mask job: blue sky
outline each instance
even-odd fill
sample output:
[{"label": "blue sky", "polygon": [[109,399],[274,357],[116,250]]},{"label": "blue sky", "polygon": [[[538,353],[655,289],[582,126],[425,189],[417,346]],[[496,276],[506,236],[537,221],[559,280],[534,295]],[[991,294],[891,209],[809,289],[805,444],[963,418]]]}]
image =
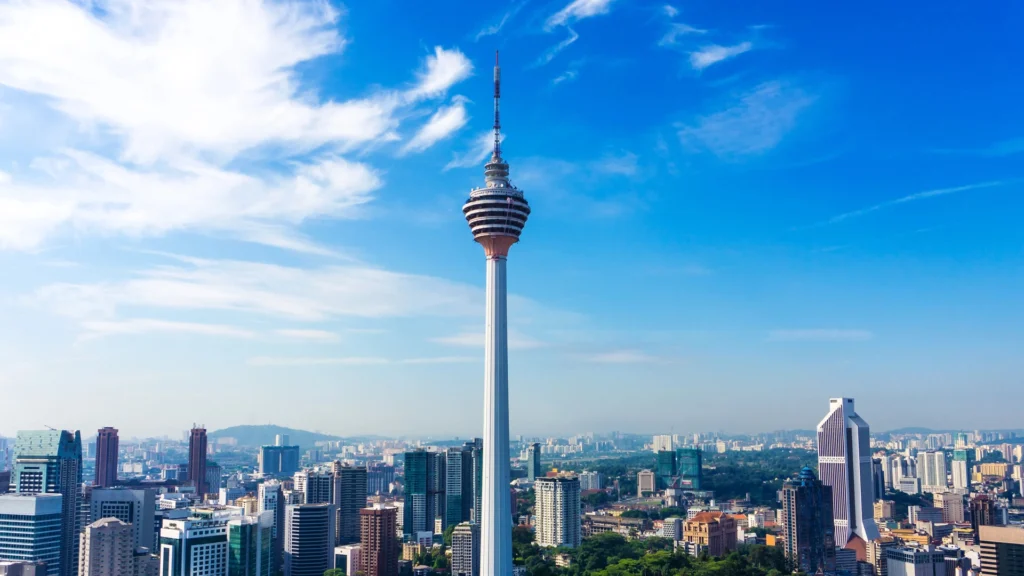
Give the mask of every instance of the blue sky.
[{"label": "blue sky", "polygon": [[117,426],[130,435],[174,433],[198,421],[212,427],[266,422],[343,434],[474,434],[481,428],[484,259],[460,214],[467,192],[481,182],[491,110],[493,50],[502,50],[504,153],[534,212],[509,264],[512,434],[615,430],[645,432],[810,428],[826,413],[828,396],[850,395],[873,427],[1018,427],[1024,359],[1022,188],[1024,184],[1024,83],[1019,79],[1022,8],[1009,2],[980,8],[961,2],[828,4],[697,1],[560,0],[504,3],[374,1],[347,4],[245,0],[99,0],[89,3],[0,1],[0,268],[0,382],[3,434],[23,428]]}]

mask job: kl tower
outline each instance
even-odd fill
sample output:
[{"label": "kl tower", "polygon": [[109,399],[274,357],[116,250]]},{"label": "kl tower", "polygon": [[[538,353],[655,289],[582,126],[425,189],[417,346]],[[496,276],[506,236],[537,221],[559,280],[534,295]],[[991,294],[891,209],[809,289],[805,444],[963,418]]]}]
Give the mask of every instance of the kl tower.
[{"label": "kl tower", "polygon": [[500,68],[496,54],[494,73],[494,151],[484,170],[485,186],[472,190],[463,210],[476,242],[483,246],[486,257],[486,283],[484,409],[482,492],[480,521],[480,576],[512,576],[512,520],[509,463],[508,351],[507,334],[506,262],[510,247],[517,242],[530,212],[530,208],[522,193],[509,182],[509,165],[502,159],[501,146],[499,101],[500,97]]}]

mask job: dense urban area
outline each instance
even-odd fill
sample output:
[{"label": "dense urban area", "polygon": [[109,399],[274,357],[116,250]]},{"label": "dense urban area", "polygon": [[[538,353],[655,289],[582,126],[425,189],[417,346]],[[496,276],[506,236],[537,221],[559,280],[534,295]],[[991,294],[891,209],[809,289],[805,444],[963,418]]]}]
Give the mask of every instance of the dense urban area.
[{"label": "dense urban area", "polygon": [[[933,431],[909,429],[873,435],[850,399],[833,399],[817,430],[794,430],[744,436],[705,433],[656,435],[586,433],[568,438],[517,437],[510,441],[512,547],[515,573],[535,576],[712,574],[763,575],[799,572],[881,576],[911,574],[1019,574],[1024,550],[1024,499],[1020,496],[1024,440],[1014,431]],[[482,444],[479,439],[426,439],[344,438],[271,426],[242,426],[211,432],[197,425],[178,438],[129,439],[106,427],[84,438],[79,431],[23,431],[0,445],[0,574],[191,576],[224,575],[479,576]]]}]

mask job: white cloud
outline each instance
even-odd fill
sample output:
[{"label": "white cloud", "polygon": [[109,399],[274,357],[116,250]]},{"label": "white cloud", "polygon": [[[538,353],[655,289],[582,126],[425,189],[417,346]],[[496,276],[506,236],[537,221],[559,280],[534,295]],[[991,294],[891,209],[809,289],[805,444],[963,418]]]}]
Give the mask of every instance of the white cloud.
[{"label": "white cloud", "polygon": [[596,171],[608,174],[631,176],[636,174],[638,170],[638,158],[636,154],[627,151],[617,155],[613,154],[606,155],[601,159],[592,163],[592,168]]},{"label": "white cloud", "polygon": [[526,2],[524,1],[517,4],[510,10],[504,14],[498,23],[493,25],[487,26],[480,30],[475,37],[475,41],[478,41],[482,38],[498,34],[511,19],[519,12]]},{"label": "white cloud", "polygon": [[[494,135],[493,131],[489,130],[478,135],[473,141],[474,145],[468,150],[461,154],[453,154],[452,160],[444,167],[445,171],[455,168],[466,168],[473,167],[482,168],[484,163],[492,154],[494,147]],[[500,140],[503,142],[505,138],[505,134],[500,134]]]},{"label": "white cloud", "polygon": [[690,54],[690,64],[696,70],[702,70],[710,66],[749,51],[753,48],[753,43],[746,41],[732,46],[711,45],[705,46]]},{"label": "white cloud", "polygon": [[672,23],[667,33],[659,40],[658,45],[663,47],[676,45],[680,36],[706,34],[706,30],[696,28],[686,24],[680,23]]},{"label": "white cloud", "polygon": [[568,28],[569,36],[547,50],[534,62],[533,66],[537,67],[545,65],[551,62],[559,53],[579,39],[579,35],[572,29]]},{"label": "white cloud", "polygon": [[572,2],[556,13],[549,17],[544,27],[549,30],[558,26],[566,25],[572,22],[599,15],[609,13],[612,0],[573,0]]},{"label": "white cloud", "polygon": [[379,357],[253,357],[246,362],[252,366],[275,367],[317,366],[331,365],[364,366],[399,364],[413,365],[471,363],[481,361],[477,358],[465,357],[434,357],[401,359],[395,360]]},{"label": "white cloud", "polygon": [[805,341],[820,342],[843,341],[864,341],[871,340],[875,335],[870,331],[858,329],[781,329],[769,331],[767,340],[773,342],[784,342]]},{"label": "white cloud", "polygon": [[580,356],[580,359],[589,362],[607,364],[626,364],[649,363],[662,362],[662,359],[640,351],[639,350],[618,350],[607,352]]},{"label": "white cloud", "polygon": [[274,331],[277,335],[292,339],[312,341],[323,342],[335,342],[339,340],[338,334],[329,331],[313,329],[281,329]]},{"label": "white cloud", "polygon": [[564,82],[571,81],[576,79],[578,75],[578,71],[574,69],[568,69],[558,76],[553,79],[551,84],[557,85]]},{"label": "white cloud", "polygon": [[251,331],[225,325],[183,322],[140,318],[136,319],[112,321],[91,321],[83,322],[81,326],[84,332],[79,340],[86,340],[115,335],[134,335],[150,333],[182,333],[212,336],[225,336],[241,338],[251,338],[256,335]]},{"label": "white cloud", "polygon": [[[449,336],[431,339],[432,342],[447,345],[465,347],[471,347],[483,349],[485,341],[483,331],[479,332],[464,332]],[[508,335],[508,347],[511,349],[529,349],[541,347],[544,343],[526,336],[514,330],[509,330]]]},{"label": "white cloud", "polygon": [[737,102],[721,111],[700,117],[692,124],[680,126],[678,134],[682,143],[695,150],[705,150],[725,159],[730,159],[764,153],[776,147],[795,126],[798,116],[815,101],[815,97],[797,86],[779,81],[772,81],[761,84],[751,91],[740,96]]},{"label": "white cloud", "polygon": [[433,55],[427,57],[423,70],[417,74],[417,84],[405,93],[406,99],[413,100],[442,96],[455,84],[467,78],[472,74],[473,67],[468,58],[458,50],[447,50],[437,45]]},{"label": "white cloud", "polygon": [[440,109],[419,129],[413,138],[409,140],[403,148],[403,153],[414,152],[420,152],[449,137],[466,125],[469,119],[465,106],[466,99],[461,97],[455,97],[451,105]]},{"label": "white cloud", "polygon": [[679,14],[679,10],[670,4],[665,4],[662,9],[665,15],[669,18],[673,18]]},{"label": "white cloud", "polygon": [[834,224],[849,219],[865,215],[888,207],[934,197],[948,195],[970,190],[994,187],[1004,185],[1003,181],[990,181],[966,185],[925,191],[912,194],[896,199],[877,204],[869,207],[845,213],[833,217],[826,221],[819,224],[822,225]]}]

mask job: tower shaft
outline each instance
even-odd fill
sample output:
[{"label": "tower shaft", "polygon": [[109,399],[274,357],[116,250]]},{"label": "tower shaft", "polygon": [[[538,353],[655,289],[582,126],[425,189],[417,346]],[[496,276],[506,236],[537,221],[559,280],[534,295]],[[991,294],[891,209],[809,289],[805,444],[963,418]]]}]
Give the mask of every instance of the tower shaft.
[{"label": "tower shaft", "polygon": [[506,256],[490,253],[487,258],[485,335],[485,393],[484,412],[482,502],[481,527],[481,576],[510,576],[512,572],[512,520],[509,467],[508,353],[507,338]]}]

